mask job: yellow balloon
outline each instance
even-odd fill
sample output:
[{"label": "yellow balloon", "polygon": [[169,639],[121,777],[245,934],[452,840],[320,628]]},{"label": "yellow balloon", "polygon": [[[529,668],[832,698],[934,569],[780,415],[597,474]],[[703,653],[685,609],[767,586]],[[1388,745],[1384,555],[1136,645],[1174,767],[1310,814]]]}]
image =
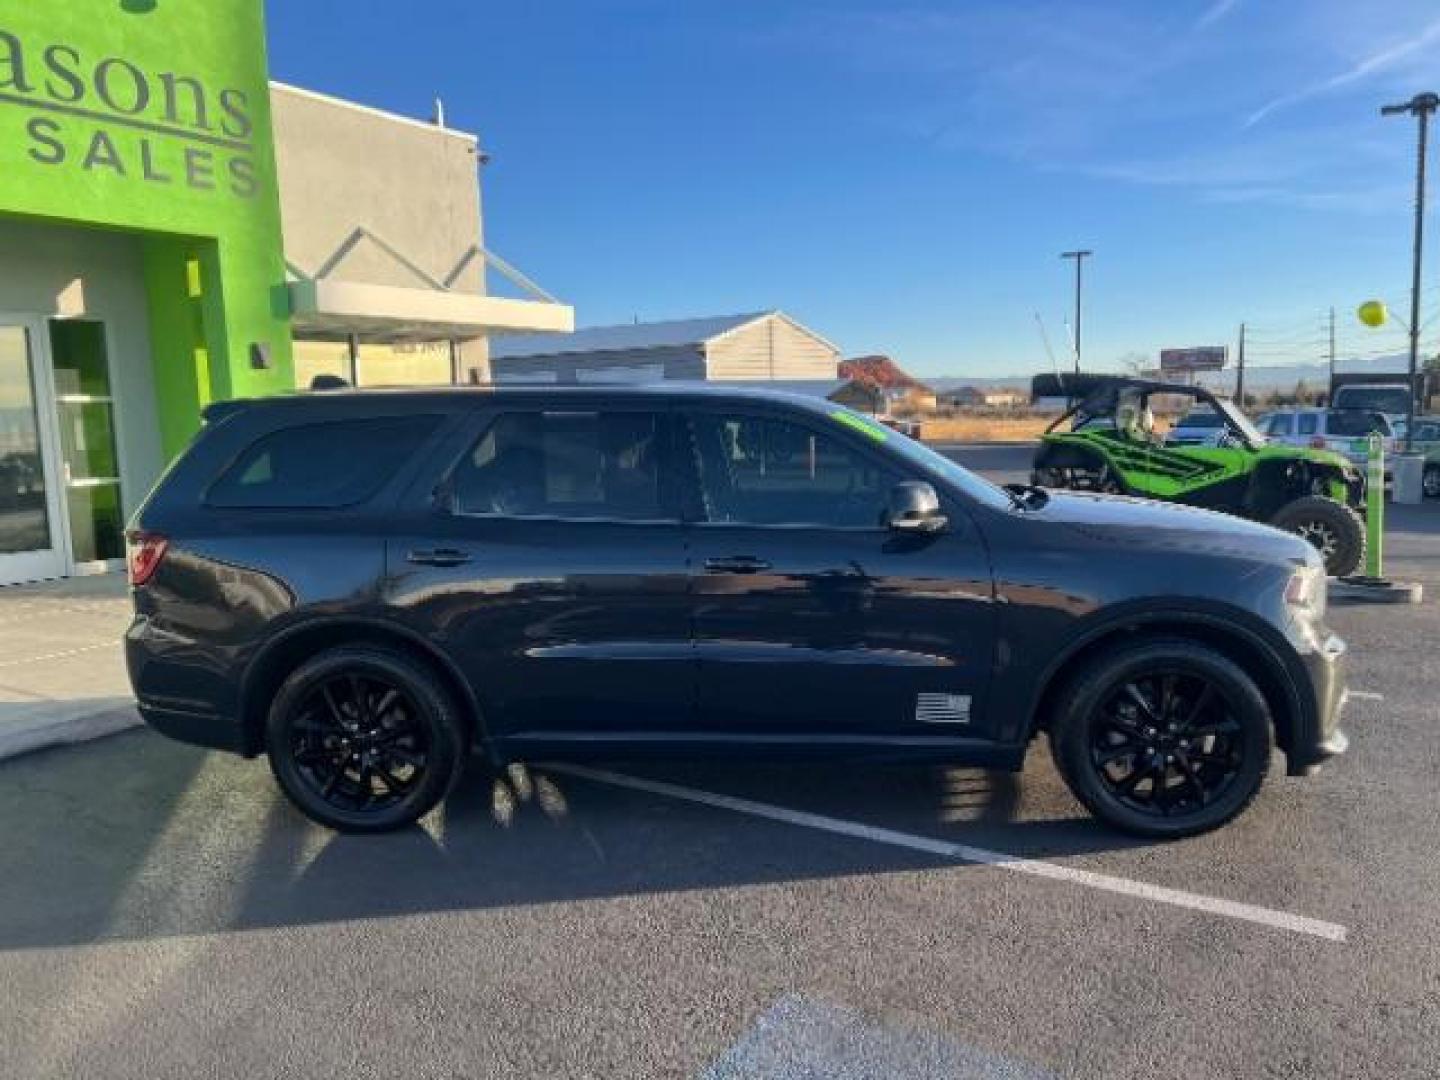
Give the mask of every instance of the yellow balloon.
[{"label": "yellow balloon", "polygon": [[1357,311],[1358,318],[1364,324],[1372,328],[1381,326],[1388,320],[1388,312],[1384,301],[1370,300],[1361,304]]}]

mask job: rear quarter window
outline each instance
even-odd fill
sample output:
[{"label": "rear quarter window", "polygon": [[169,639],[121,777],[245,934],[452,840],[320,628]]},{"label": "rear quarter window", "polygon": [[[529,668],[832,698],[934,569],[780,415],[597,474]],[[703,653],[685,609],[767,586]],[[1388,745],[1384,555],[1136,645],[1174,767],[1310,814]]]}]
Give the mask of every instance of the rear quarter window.
[{"label": "rear quarter window", "polygon": [[280,429],[258,438],[235,459],[209,488],[206,505],[222,508],[334,509],[358,504],[374,496],[405,464],[442,421],[437,415],[416,415],[319,422]]}]

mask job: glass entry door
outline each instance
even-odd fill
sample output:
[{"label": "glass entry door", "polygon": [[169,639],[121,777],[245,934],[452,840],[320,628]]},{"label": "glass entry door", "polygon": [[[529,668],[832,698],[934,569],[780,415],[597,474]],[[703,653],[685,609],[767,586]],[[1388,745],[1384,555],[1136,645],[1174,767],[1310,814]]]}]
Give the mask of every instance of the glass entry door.
[{"label": "glass entry door", "polygon": [[68,567],[58,478],[55,474],[53,412],[50,402],[50,372],[46,354],[43,322],[38,319],[0,314],[0,585],[64,576]]},{"label": "glass entry door", "polygon": [[50,322],[50,339],[54,386],[55,414],[58,422],[62,474],[73,570],[79,572],[108,569],[124,558],[123,517],[120,474],[115,431],[115,418],[104,325],[97,321],[67,319]]}]

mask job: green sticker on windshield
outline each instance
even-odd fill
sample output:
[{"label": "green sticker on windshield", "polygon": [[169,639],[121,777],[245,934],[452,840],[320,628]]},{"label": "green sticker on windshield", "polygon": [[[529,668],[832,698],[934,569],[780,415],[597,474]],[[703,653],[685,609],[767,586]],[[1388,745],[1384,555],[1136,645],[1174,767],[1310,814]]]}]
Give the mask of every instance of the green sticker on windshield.
[{"label": "green sticker on windshield", "polygon": [[890,437],[890,430],[882,425],[848,412],[837,411],[830,414],[831,418],[857,431],[878,442],[885,442]]}]

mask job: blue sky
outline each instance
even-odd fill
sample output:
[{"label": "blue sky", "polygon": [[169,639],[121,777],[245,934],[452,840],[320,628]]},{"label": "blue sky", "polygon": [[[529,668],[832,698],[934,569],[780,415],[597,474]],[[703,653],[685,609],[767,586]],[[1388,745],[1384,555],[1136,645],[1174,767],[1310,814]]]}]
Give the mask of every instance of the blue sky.
[{"label": "blue sky", "polygon": [[[618,3],[477,4],[466,0],[269,0],[271,63],[274,77],[410,115],[427,115],[433,95],[444,97],[450,124],[477,132],[493,160],[483,173],[487,244],[576,307],[581,325],[781,307],[853,353],[885,351],[919,375],[1014,375],[1046,366],[1035,311],[1062,352],[1074,283],[1059,250],[1088,246],[1083,340],[1087,367],[1114,367],[1124,356],[1172,345],[1232,343],[1240,320],[1253,324],[1252,360],[1265,363],[1319,359],[1324,309],[1339,308],[1341,352],[1399,349],[1402,331],[1362,332],[1351,313],[1359,300],[1378,294],[1403,312],[1408,298],[1414,120],[1379,118],[1379,105],[1440,87],[1440,8],[1431,0],[984,0],[937,3],[640,0]],[[1440,311],[1440,297],[1427,274],[1426,305]],[[1425,330],[1440,345],[1440,319]]]}]

